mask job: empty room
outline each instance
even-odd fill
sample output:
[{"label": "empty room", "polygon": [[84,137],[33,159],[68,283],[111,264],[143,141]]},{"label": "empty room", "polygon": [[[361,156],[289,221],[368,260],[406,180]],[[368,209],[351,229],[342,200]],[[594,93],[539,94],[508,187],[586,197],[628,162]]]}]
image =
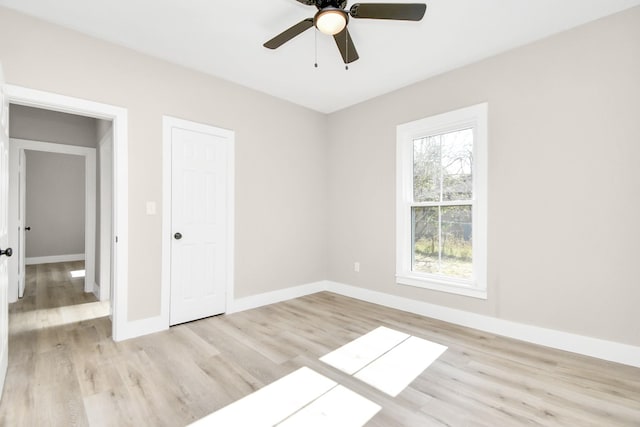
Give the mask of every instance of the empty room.
[{"label": "empty room", "polygon": [[451,0],[350,2],[346,0],[148,1],[0,0],[0,425],[5,426],[548,426],[640,426],[640,280],[635,268],[640,258],[640,28],[640,0]]}]

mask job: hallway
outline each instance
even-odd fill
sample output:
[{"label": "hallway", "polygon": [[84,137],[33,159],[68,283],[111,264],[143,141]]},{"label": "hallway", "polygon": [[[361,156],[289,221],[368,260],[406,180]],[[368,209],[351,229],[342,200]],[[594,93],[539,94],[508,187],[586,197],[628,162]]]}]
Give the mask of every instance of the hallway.
[{"label": "hallway", "polygon": [[[26,267],[26,284],[24,298],[9,306],[9,367],[5,386],[3,403],[0,407],[0,425],[34,425],[33,421],[41,421],[37,425],[61,425],[56,422],[56,414],[79,411],[77,415],[84,418],[81,400],[77,402],[70,401],[66,396],[80,395],[80,386],[76,377],[77,367],[84,366],[82,371],[91,376],[96,367],[91,365],[92,360],[76,360],[73,356],[75,349],[104,341],[110,342],[111,323],[108,317],[109,301],[99,302],[92,293],[84,293],[84,277],[72,277],[72,272],[76,275],[84,269],[84,261],[31,265]],[[99,343],[96,347],[99,355],[101,347]]]}]

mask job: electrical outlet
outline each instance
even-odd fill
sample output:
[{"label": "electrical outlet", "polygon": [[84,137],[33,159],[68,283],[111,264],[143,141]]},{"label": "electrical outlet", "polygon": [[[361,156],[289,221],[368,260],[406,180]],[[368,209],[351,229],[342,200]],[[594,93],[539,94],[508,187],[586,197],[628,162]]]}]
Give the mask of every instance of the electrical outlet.
[{"label": "electrical outlet", "polygon": [[354,262],[354,270],[355,272],[359,272],[360,270],[360,263],[358,262]]}]

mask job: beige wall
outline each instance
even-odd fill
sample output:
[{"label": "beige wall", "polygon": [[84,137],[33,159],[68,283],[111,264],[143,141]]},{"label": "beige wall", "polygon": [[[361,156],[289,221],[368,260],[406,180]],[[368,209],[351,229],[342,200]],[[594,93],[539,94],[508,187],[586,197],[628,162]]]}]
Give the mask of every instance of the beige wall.
[{"label": "beige wall", "polygon": [[96,139],[97,119],[31,107],[11,104],[10,109],[10,137],[78,146],[96,147]]},{"label": "beige wall", "polygon": [[96,141],[96,146],[105,135],[108,132],[112,132],[112,121],[108,120],[96,119],[95,137]]},{"label": "beige wall", "polygon": [[316,281],[326,277],[326,116],[231,83],[177,66],[4,9],[0,7],[0,56],[8,83],[121,106],[128,109],[129,129],[129,321],[160,315],[161,215],[147,216],[145,210],[145,201],[156,201],[161,207],[162,163],[162,114],[170,115],[233,130],[236,134],[235,195],[236,244],[235,295],[241,297]]},{"label": "beige wall", "polygon": [[[329,116],[329,279],[383,292],[529,324],[640,346],[640,284],[637,268],[640,251],[640,189],[640,7],[414,85]],[[486,301],[395,284],[395,131],[398,124],[486,101],[489,106],[489,150],[488,297]],[[360,273],[353,272],[353,261],[360,261]]]},{"label": "beige wall", "polygon": [[[37,169],[43,166],[46,173],[32,169],[28,171],[28,177],[31,177],[33,190],[26,194],[27,218],[31,224],[32,230],[27,234],[26,249],[26,257],[62,255],[84,253],[84,160],[76,156],[76,161],[67,160],[63,161],[61,155],[51,155],[47,157],[46,153],[27,155],[33,157],[32,167]],[[111,130],[111,121],[98,119],[43,109],[10,104],[10,137],[15,138],[95,148],[105,133]],[[72,211],[79,203],[80,198],[74,187],[71,194],[62,194],[55,184],[57,180],[69,180],[69,177],[75,177],[74,184],[82,182],[81,195],[82,202],[80,211]],[[95,150],[97,154],[96,163],[96,225],[99,232],[100,217],[99,150]],[[95,265],[96,283],[100,275],[100,233],[96,232],[96,261]],[[69,170],[50,168],[55,164],[64,164],[70,166]],[[71,206],[61,206],[60,200],[73,200]],[[43,182],[44,176],[56,178],[51,182]],[[51,224],[60,224],[58,228],[44,227]],[[50,210],[48,206],[59,206]],[[54,193],[47,192],[50,188]]]},{"label": "beige wall", "polygon": [[[166,114],[236,130],[236,298],[329,278],[352,285],[511,320],[640,346],[638,303],[640,294],[636,270],[640,224],[637,220],[640,141],[640,7],[423,82],[327,116],[273,98],[245,88],[124,49],[0,8],[0,58],[10,83],[127,107],[129,114],[129,214],[130,228],[129,317],[131,321],[159,314],[161,217],[145,215],[145,201],[161,201],[161,116]],[[395,129],[398,124],[484,101],[489,102],[489,297],[487,301],[395,285]],[[353,273],[353,261],[361,262],[361,272]]]},{"label": "beige wall", "polygon": [[[75,254],[84,253],[85,172],[84,157],[26,150],[27,172],[26,177],[27,185],[25,201],[27,226],[32,228],[26,235],[25,252],[26,258]],[[10,104],[10,137],[15,138],[86,147],[96,147],[97,119],[47,110]]]},{"label": "beige wall", "polygon": [[85,160],[84,156],[25,150],[26,164],[26,182],[25,203],[26,225],[32,228],[26,233],[25,254],[26,258],[79,254],[84,254],[85,236]]}]

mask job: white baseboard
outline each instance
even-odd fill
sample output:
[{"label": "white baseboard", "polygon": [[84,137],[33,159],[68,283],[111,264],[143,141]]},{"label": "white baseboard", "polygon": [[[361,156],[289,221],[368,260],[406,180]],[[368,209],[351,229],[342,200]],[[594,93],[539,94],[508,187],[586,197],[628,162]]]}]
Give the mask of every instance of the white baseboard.
[{"label": "white baseboard", "polygon": [[[312,283],[236,299],[231,306],[227,308],[226,314],[235,313],[316,293],[326,291],[372,303],[492,333],[540,345],[636,367],[640,367],[640,347],[520,323],[437,305],[331,281],[320,281]],[[133,338],[167,329],[166,320],[159,316],[157,317],[128,322],[127,327],[118,340]]]},{"label": "white baseboard", "polygon": [[[264,306],[271,304],[296,298],[324,291],[326,286],[325,281],[308,284],[284,289],[255,295],[248,297],[236,299],[230,307],[227,307],[226,314],[243,311]],[[117,341],[121,341],[149,334],[167,330],[169,326],[167,319],[160,316],[150,318],[127,322],[122,329],[117,331]]]},{"label": "white baseboard", "polygon": [[122,341],[133,338],[166,330],[170,327],[162,316],[153,317],[139,320],[126,322],[126,327],[118,331],[117,340],[115,336],[113,340]]},{"label": "white baseboard", "polygon": [[312,294],[326,290],[327,281],[321,281],[312,283],[283,289],[242,298],[235,299],[231,307],[228,307],[226,313],[228,314],[247,310],[288,300]]},{"label": "white baseboard", "polygon": [[72,254],[51,256],[37,257],[25,257],[25,265],[43,264],[50,263],[67,262],[85,260],[85,254],[84,253],[80,254]]},{"label": "white baseboard", "polygon": [[585,336],[529,325],[432,304],[365,289],[340,283],[327,281],[325,290],[345,296],[412,313],[445,321],[451,323],[468,327],[540,345],[598,358],[631,366],[640,367],[640,347]]}]

